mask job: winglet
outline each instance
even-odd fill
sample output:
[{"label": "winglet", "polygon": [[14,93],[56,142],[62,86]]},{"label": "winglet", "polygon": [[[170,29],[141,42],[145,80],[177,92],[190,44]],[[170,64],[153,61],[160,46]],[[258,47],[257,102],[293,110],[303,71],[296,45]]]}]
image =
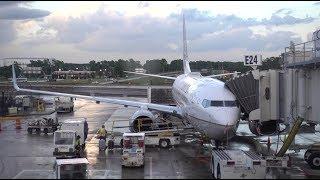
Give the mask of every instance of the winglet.
[{"label": "winglet", "polygon": [[14,64],[12,64],[12,80],[14,88],[15,88],[18,92],[20,89],[17,84],[16,75],[15,71]]}]

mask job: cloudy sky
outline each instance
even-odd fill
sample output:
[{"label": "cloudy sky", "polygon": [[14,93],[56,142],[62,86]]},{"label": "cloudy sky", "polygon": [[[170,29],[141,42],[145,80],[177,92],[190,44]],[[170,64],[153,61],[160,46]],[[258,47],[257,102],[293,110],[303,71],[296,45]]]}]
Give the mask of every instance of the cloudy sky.
[{"label": "cloudy sky", "polygon": [[299,2],[295,1],[271,2],[211,2],[207,1],[201,2],[146,2],[142,1],[130,2],[53,2],[49,1],[13,2],[0,1],[0,58],[13,57],[44,57],[60,59],[66,62],[87,62],[91,60],[111,60],[132,58],[143,63],[148,59],[165,58],[170,61],[182,57],[182,24],[181,11],[184,10],[186,21],[189,54],[190,60],[207,60],[216,61],[220,60],[237,61],[242,61],[243,55],[251,53],[260,53],[263,57],[278,56],[291,41],[298,42],[306,41],[311,39],[312,32],[320,27],[320,2],[314,1]]}]

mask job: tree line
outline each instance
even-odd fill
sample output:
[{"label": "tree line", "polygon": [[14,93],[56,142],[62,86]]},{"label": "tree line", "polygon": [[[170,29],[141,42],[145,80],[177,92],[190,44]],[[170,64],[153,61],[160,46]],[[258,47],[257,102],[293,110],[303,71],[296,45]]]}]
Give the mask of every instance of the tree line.
[{"label": "tree line", "polygon": [[[49,75],[56,71],[65,71],[69,70],[80,71],[94,71],[96,77],[125,77],[126,73],[123,71],[133,71],[137,68],[143,68],[149,73],[155,74],[167,72],[178,71],[183,71],[183,63],[181,59],[174,60],[168,63],[166,59],[159,59],[147,60],[145,64],[141,65],[140,61],[136,61],[132,59],[126,60],[120,59],[116,61],[109,61],[105,60],[99,61],[92,60],[88,63],[79,64],[75,63],[66,63],[60,60],[52,60],[47,59],[43,60],[31,60],[28,66],[33,67],[42,67],[43,74],[40,76]],[[248,66],[244,66],[244,62],[237,62],[219,61],[215,62],[209,61],[190,61],[190,67],[192,71],[200,71],[203,69],[224,70],[232,72],[237,71],[243,73],[252,70],[252,68]],[[275,69],[281,69],[282,62],[280,57],[270,57],[263,60],[262,64],[259,68],[260,70]],[[0,68],[0,77],[5,78],[11,78],[11,66],[5,66]],[[16,74],[21,74],[21,68],[18,73]]]}]

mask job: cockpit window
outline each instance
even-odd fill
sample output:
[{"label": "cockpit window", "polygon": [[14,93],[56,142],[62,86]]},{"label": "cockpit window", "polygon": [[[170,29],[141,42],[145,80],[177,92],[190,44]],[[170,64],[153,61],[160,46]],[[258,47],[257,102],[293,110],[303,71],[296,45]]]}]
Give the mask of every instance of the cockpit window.
[{"label": "cockpit window", "polygon": [[236,107],[237,105],[236,101],[223,101],[225,102],[225,106],[228,107]]},{"label": "cockpit window", "polygon": [[224,101],[214,100],[210,100],[204,99],[202,103],[202,105],[204,108],[211,107],[209,106],[214,107],[236,107],[238,106],[236,101]]},{"label": "cockpit window", "polygon": [[211,106],[218,107],[222,107],[223,105],[223,101],[211,101]]}]

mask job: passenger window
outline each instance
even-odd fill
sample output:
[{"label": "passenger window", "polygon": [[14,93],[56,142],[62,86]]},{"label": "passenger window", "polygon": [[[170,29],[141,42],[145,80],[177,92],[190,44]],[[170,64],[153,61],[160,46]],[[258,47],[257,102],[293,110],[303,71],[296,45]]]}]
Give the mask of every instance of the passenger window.
[{"label": "passenger window", "polygon": [[223,101],[211,101],[211,106],[218,107],[222,107],[223,105]]},{"label": "passenger window", "polygon": [[236,107],[237,105],[236,101],[225,101],[225,106],[228,107]]}]

